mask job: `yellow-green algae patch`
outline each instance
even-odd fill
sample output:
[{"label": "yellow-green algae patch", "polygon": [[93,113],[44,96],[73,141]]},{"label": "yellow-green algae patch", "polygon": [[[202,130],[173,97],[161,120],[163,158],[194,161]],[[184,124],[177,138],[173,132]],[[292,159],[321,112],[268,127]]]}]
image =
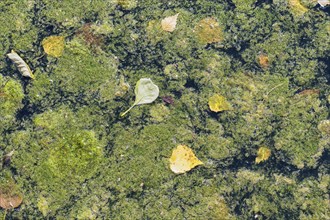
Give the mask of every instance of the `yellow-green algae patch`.
[{"label": "yellow-green algae patch", "polygon": [[[1,120],[0,127],[0,131],[1,133],[14,128],[17,122],[15,116],[20,109],[23,108],[23,103],[22,103],[24,96],[22,85],[16,80],[10,77],[5,77],[1,75],[0,76],[0,122]],[[0,135],[0,140],[4,140],[5,136],[4,134]],[[6,153],[10,152],[12,149],[12,147],[9,147]],[[4,155],[5,153],[6,152],[1,153]],[[7,145],[2,145],[5,146]]]},{"label": "yellow-green algae patch", "polygon": [[223,35],[222,30],[218,22],[215,18],[209,17],[203,19],[197,23],[194,29],[196,35],[198,39],[202,44],[211,43],[215,43],[219,42],[223,40]]},{"label": "yellow-green algae patch", "polygon": [[1,99],[0,105],[1,117],[13,116],[18,109],[23,107],[22,100],[24,96],[23,90],[21,85],[18,81],[13,79],[9,77],[4,77],[0,74],[0,101]]},{"label": "yellow-green algae patch", "polygon": [[[19,132],[13,135],[12,140],[14,145],[19,139],[24,147],[25,143],[31,146],[22,149],[17,157],[18,160],[13,161],[19,170],[19,173],[23,172],[27,172],[33,180],[37,182],[35,190],[43,195],[39,200],[39,209],[44,213],[53,213],[65,204],[69,204],[69,198],[76,193],[82,190],[81,185],[82,183],[93,176],[100,167],[103,157],[103,152],[104,142],[100,140],[92,129],[85,128],[82,123],[82,119],[65,106],[63,106],[57,110],[45,112],[34,117],[34,137],[30,137],[25,133]],[[25,163],[34,162],[36,167],[25,167]],[[34,155],[27,156],[30,150],[37,150]],[[19,161],[21,157],[25,157],[23,164]],[[45,204],[51,208],[47,211]]]}]

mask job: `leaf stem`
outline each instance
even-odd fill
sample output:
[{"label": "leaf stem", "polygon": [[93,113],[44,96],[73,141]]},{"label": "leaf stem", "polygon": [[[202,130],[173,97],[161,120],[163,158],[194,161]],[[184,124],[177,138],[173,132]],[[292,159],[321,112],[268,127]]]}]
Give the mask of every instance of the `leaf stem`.
[{"label": "leaf stem", "polygon": [[129,109],[119,115],[122,117],[124,116],[135,106],[135,102]]}]

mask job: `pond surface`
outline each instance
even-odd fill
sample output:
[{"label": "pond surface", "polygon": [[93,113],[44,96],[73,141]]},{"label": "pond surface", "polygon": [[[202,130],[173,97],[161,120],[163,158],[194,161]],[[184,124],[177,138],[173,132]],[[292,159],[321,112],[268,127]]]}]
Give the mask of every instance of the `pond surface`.
[{"label": "pond surface", "polygon": [[200,0],[194,1],[82,0],[61,1],[39,0],[1,0],[0,5],[0,151],[2,158],[0,177],[0,215],[5,219],[320,219],[330,219],[329,195],[330,103],[330,10],[327,2],[296,0]]}]

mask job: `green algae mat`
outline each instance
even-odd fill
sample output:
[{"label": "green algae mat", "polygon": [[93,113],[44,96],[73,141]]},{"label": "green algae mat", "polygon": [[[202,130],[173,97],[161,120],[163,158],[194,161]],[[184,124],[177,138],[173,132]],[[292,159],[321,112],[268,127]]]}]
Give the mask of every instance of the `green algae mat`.
[{"label": "green algae mat", "polygon": [[329,164],[330,132],[330,8],[327,0],[143,0],[65,0],[61,1],[41,0],[0,0],[0,158],[0,219],[151,219],[330,219],[329,193],[330,181]]}]

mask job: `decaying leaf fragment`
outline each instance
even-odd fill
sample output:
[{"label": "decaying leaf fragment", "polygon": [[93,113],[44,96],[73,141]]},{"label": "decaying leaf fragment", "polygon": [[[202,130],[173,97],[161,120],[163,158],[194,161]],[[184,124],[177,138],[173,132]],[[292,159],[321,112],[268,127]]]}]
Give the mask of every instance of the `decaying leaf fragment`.
[{"label": "decaying leaf fragment", "polygon": [[230,104],[223,95],[215,94],[209,98],[209,102],[208,102],[210,110],[214,112],[218,112],[227,110],[231,110],[231,108],[232,108]]},{"label": "decaying leaf fragment", "polygon": [[1,183],[0,190],[0,207],[4,209],[10,209],[18,207],[22,202],[23,200],[23,196],[19,191],[18,186],[17,186],[12,178],[9,178],[5,183]]},{"label": "decaying leaf fragment", "polygon": [[266,54],[262,53],[258,56],[258,61],[260,66],[265,69],[266,68],[269,66],[269,58]]},{"label": "decaying leaf fragment", "polygon": [[136,96],[135,101],[131,107],[120,115],[122,118],[128,112],[136,105],[146,104],[151,103],[159,96],[159,90],[158,86],[153,83],[150,78],[141,78],[137,83],[135,87],[135,94]]},{"label": "decaying leaf fragment", "polygon": [[203,164],[195,155],[192,150],[188,147],[184,145],[178,145],[173,151],[171,156],[169,160],[170,162],[170,168],[174,173],[179,174],[189,171],[195,167]]},{"label": "decaying leaf fragment", "polygon": [[268,159],[269,158],[271,154],[271,150],[265,147],[260,147],[258,151],[257,156],[255,160],[255,161],[257,164]]},{"label": "decaying leaf fragment", "polygon": [[23,197],[19,194],[13,195],[0,193],[0,207],[2,207],[4,209],[9,209],[19,207],[23,200]]},{"label": "decaying leaf fragment", "polygon": [[62,36],[50,36],[43,39],[42,44],[45,53],[49,55],[57,58],[61,56],[63,54],[64,46],[64,37]]},{"label": "decaying leaf fragment", "polygon": [[34,77],[34,76],[31,70],[24,60],[13,50],[11,51],[12,52],[7,54],[8,58],[12,60],[16,65],[23,76],[28,77],[33,79]]},{"label": "decaying leaf fragment", "polygon": [[15,150],[13,150],[3,156],[3,158],[2,163],[3,167],[9,165],[11,161],[11,157],[13,156]]},{"label": "decaying leaf fragment", "polygon": [[165,31],[172,32],[175,30],[177,22],[177,20],[179,13],[178,14],[164,18],[161,22],[162,29]]}]

